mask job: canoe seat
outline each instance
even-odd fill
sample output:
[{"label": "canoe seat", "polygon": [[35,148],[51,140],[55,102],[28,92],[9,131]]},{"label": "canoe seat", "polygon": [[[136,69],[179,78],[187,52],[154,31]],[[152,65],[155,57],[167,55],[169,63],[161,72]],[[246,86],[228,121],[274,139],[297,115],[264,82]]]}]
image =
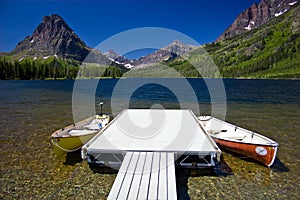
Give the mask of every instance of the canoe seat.
[{"label": "canoe seat", "polygon": [[210,134],[214,134],[212,135],[217,134],[227,132],[227,130],[210,130],[208,131]]},{"label": "canoe seat", "polygon": [[80,136],[89,134],[94,133],[96,132],[92,130],[71,130],[69,133],[70,136]]},{"label": "canoe seat", "polygon": [[101,127],[97,124],[92,124],[84,126],[84,128],[92,130],[99,130],[100,128]]},{"label": "canoe seat", "polygon": [[228,136],[223,138],[234,140],[239,140],[240,141],[246,138],[246,135],[239,135],[235,136]]}]

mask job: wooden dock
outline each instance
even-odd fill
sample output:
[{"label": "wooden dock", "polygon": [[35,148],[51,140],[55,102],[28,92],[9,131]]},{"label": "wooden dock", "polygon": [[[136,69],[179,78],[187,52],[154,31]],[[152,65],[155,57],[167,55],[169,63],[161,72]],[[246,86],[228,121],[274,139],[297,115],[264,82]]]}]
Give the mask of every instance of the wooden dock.
[{"label": "wooden dock", "polygon": [[118,174],[113,185],[108,198],[110,200],[145,199],[177,199],[176,186],[175,170],[174,161],[174,153],[158,152],[127,152],[124,159]]}]

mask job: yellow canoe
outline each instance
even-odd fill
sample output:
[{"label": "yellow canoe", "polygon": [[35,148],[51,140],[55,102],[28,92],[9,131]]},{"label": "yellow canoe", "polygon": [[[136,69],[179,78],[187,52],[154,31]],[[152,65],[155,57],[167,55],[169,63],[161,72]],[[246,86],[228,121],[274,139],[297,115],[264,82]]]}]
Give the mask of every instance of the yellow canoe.
[{"label": "yellow canoe", "polygon": [[66,154],[66,153],[75,151],[79,149],[92,138],[103,128],[109,123],[110,117],[107,115],[95,115],[77,123],[66,127],[56,131],[51,135],[51,141],[53,145],[54,149],[54,151],[57,157],[60,157]]}]

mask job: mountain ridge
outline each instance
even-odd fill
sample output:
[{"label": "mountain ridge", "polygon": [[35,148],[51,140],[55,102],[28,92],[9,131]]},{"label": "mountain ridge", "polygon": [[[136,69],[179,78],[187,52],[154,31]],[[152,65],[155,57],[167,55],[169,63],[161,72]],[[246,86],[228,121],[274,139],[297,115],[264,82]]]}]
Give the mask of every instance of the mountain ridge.
[{"label": "mountain ridge", "polygon": [[299,2],[284,14],[274,18],[260,27],[228,39],[219,41],[209,44],[204,47],[208,53],[210,53],[214,61],[220,68],[222,77],[235,77],[258,78],[300,78],[300,6]]},{"label": "mountain ridge", "polygon": [[134,62],[134,66],[136,66],[140,68],[147,67],[147,66],[159,63],[163,61],[172,60],[188,52],[194,48],[194,46],[189,45],[182,42],[178,40],[174,40],[173,42],[166,46],[159,49],[155,51],[151,54],[146,55],[138,59]]},{"label": "mountain ridge", "polygon": [[[18,43],[13,51],[9,53],[3,53],[3,55],[12,55],[16,59],[20,61],[26,58],[30,57],[34,60],[39,59],[46,59],[51,57],[74,60],[80,62],[92,62],[99,63],[99,59],[103,63],[108,65],[112,62],[118,65],[122,65],[124,68],[129,69],[133,67],[157,63],[166,58],[172,59],[178,56],[177,54],[183,54],[192,49],[190,45],[187,45],[177,40],[151,54],[146,55],[138,59],[132,60],[118,54],[112,50],[109,51],[102,54],[100,51],[88,47],[65,21],[62,17],[57,14],[52,14],[52,15],[43,17],[42,21],[33,32],[32,35],[26,36],[23,40]],[[103,59],[104,55],[107,59]]]},{"label": "mountain ridge", "polygon": [[228,39],[240,34],[251,30],[260,27],[272,19],[279,16],[283,14],[289,10],[298,3],[298,0],[262,0],[258,3],[255,3],[245,10],[239,14],[231,25],[225,29],[225,31],[215,40],[218,41],[225,39]]},{"label": "mountain ridge", "polygon": [[137,68],[141,68],[146,67],[150,65],[156,64],[166,60],[171,60],[181,55],[183,55],[193,49],[196,46],[189,45],[182,42],[178,40],[174,40],[173,42],[162,48],[154,51],[153,53],[149,54],[148,54],[137,59],[130,60],[127,58],[118,54],[112,50],[108,50],[110,51],[104,53],[108,58],[120,64],[123,64],[126,68],[130,69],[134,67]]}]

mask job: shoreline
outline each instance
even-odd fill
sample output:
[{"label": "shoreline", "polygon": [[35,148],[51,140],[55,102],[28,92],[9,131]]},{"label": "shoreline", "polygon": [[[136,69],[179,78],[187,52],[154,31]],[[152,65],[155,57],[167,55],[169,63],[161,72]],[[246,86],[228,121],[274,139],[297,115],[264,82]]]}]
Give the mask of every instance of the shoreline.
[{"label": "shoreline", "polygon": [[82,77],[80,78],[73,79],[63,78],[57,78],[35,79],[0,79],[0,81],[54,81],[77,80],[84,80],[111,79],[217,79],[215,80],[219,79],[242,80],[292,80],[299,81],[300,79],[300,78],[258,78],[238,77],[224,77],[220,78],[212,77],[203,77],[205,78],[197,77],[153,77],[118,77],[114,78],[110,77],[94,77],[92,78]]}]

